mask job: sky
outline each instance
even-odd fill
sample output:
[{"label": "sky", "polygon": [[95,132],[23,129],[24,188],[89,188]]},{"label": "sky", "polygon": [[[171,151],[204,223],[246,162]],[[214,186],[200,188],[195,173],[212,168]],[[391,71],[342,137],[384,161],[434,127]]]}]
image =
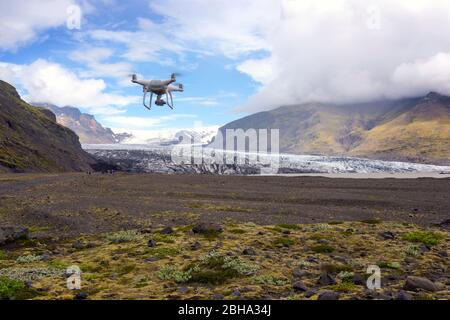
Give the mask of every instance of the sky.
[{"label": "sky", "polygon": [[[15,85],[22,97],[29,102],[47,102],[60,106],[71,105],[93,115],[104,125],[118,132],[130,132],[143,137],[152,137],[185,128],[214,128],[249,114],[286,105],[312,101],[344,103],[419,96],[433,90],[450,96],[450,1],[446,0],[320,0],[129,0],[0,0],[0,78]],[[129,74],[136,73],[141,79],[168,79],[173,71],[180,74],[178,80],[184,84],[185,92],[175,94],[175,109],[154,106],[150,112],[142,106],[142,89],[130,82]]]}]

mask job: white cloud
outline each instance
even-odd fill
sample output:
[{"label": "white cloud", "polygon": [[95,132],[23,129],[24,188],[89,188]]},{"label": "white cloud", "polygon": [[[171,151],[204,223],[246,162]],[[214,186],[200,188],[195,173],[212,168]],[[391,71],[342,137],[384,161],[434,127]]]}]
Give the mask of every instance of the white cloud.
[{"label": "white cloud", "polygon": [[59,26],[65,25],[68,15],[66,10],[71,5],[75,4],[75,0],[22,0],[6,1],[2,0],[0,3],[0,50],[15,50],[20,46],[36,40],[40,31]]},{"label": "white cloud", "polygon": [[[230,1],[222,0],[210,0],[207,6],[202,0],[151,0],[150,8],[163,17],[163,24],[159,26],[160,32],[172,34],[173,43],[178,43],[184,48],[208,50],[212,54],[220,54],[241,61],[234,64],[239,71],[247,74],[262,86],[239,110],[254,111],[290,104],[314,100],[340,102],[351,102],[419,95],[430,90],[438,90],[445,94],[450,94],[450,89],[447,85],[450,71],[447,67],[447,56],[450,52],[450,37],[445,36],[450,32],[450,2],[446,0],[427,1],[423,0],[374,0],[369,3],[356,0],[257,0]],[[255,58],[254,53],[264,51],[268,54],[263,58]]]},{"label": "white cloud", "polygon": [[124,62],[107,62],[115,53],[114,49],[100,47],[86,46],[81,49],[70,52],[69,58],[84,65],[83,71],[79,74],[84,77],[112,77],[124,79],[130,82],[127,76],[132,73],[133,67],[130,63]]},{"label": "white cloud", "polygon": [[127,96],[116,93],[106,93],[106,83],[100,79],[86,79],[82,78],[58,64],[46,61],[47,60],[39,59],[28,65],[17,65],[4,63],[0,63],[0,75],[3,79],[3,75],[10,76],[10,81],[23,88],[26,92],[25,100],[32,102],[46,102],[61,106],[69,105],[86,108],[90,112],[96,114],[107,114],[124,112],[121,108],[132,103],[138,102],[139,97]]}]

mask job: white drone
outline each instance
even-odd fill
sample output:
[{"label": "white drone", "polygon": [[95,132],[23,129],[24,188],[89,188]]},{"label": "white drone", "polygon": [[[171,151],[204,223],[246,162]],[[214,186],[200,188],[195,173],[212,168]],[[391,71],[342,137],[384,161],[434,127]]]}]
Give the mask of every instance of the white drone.
[{"label": "white drone", "polygon": [[[143,97],[143,104],[147,109],[151,110],[153,95],[154,94],[158,95],[154,103],[159,106],[164,106],[166,103],[173,110],[173,99],[172,92],[183,92],[184,88],[182,84],[172,84],[176,82],[176,74],[172,74],[170,80],[138,80],[136,75],[133,73],[131,82],[142,85],[144,94]],[[146,99],[147,93],[150,93],[150,100],[148,106],[146,103]],[[167,102],[162,97],[165,93]]]}]

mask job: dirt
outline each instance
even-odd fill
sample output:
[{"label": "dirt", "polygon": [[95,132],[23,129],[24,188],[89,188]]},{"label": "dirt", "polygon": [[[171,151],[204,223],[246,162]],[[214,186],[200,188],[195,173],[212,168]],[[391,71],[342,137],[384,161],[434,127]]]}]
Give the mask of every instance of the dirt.
[{"label": "dirt", "polygon": [[[4,175],[0,176],[0,225],[29,227],[29,237],[0,247],[0,299],[287,299],[292,300],[317,299],[330,290],[340,299],[450,299],[450,283],[448,257],[450,250],[450,234],[445,225],[437,223],[449,218],[450,197],[450,179],[375,179],[333,179],[312,177],[238,177],[187,175],[121,174],[112,175],[64,174],[36,174]],[[367,287],[367,268],[372,264],[380,267],[382,288],[373,290]],[[67,269],[70,265],[81,269],[81,288],[74,290],[67,287]],[[193,225],[202,220],[221,224],[216,231],[203,234],[193,233]],[[418,277],[434,290],[405,287],[409,276]]]},{"label": "dirt", "polygon": [[426,226],[438,223],[450,216],[450,179],[332,179],[316,177],[257,177],[190,175],[128,174],[118,173],[113,175],[61,174],[41,174],[1,175],[0,180],[0,223],[33,227],[47,228],[41,235],[62,236],[71,236],[157,225],[183,225],[194,220],[252,222],[263,225],[286,223],[316,223],[336,220],[353,221],[372,219],[407,222]]}]

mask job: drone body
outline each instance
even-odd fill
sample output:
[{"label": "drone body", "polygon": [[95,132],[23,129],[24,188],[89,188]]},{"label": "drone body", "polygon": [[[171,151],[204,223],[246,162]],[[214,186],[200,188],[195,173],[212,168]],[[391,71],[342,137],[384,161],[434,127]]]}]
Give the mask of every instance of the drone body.
[{"label": "drone body", "polygon": [[[172,74],[170,80],[138,80],[136,75],[133,73],[131,82],[142,85],[144,94],[143,99],[143,105],[150,111],[154,93],[157,97],[154,103],[159,106],[164,106],[166,103],[173,110],[173,99],[172,92],[183,92],[184,88],[182,84],[174,85],[176,81],[176,75]],[[149,104],[146,104],[146,99],[147,93],[150,93],[150,100]],[[166,102],[161,96],[166,95]]]}]

